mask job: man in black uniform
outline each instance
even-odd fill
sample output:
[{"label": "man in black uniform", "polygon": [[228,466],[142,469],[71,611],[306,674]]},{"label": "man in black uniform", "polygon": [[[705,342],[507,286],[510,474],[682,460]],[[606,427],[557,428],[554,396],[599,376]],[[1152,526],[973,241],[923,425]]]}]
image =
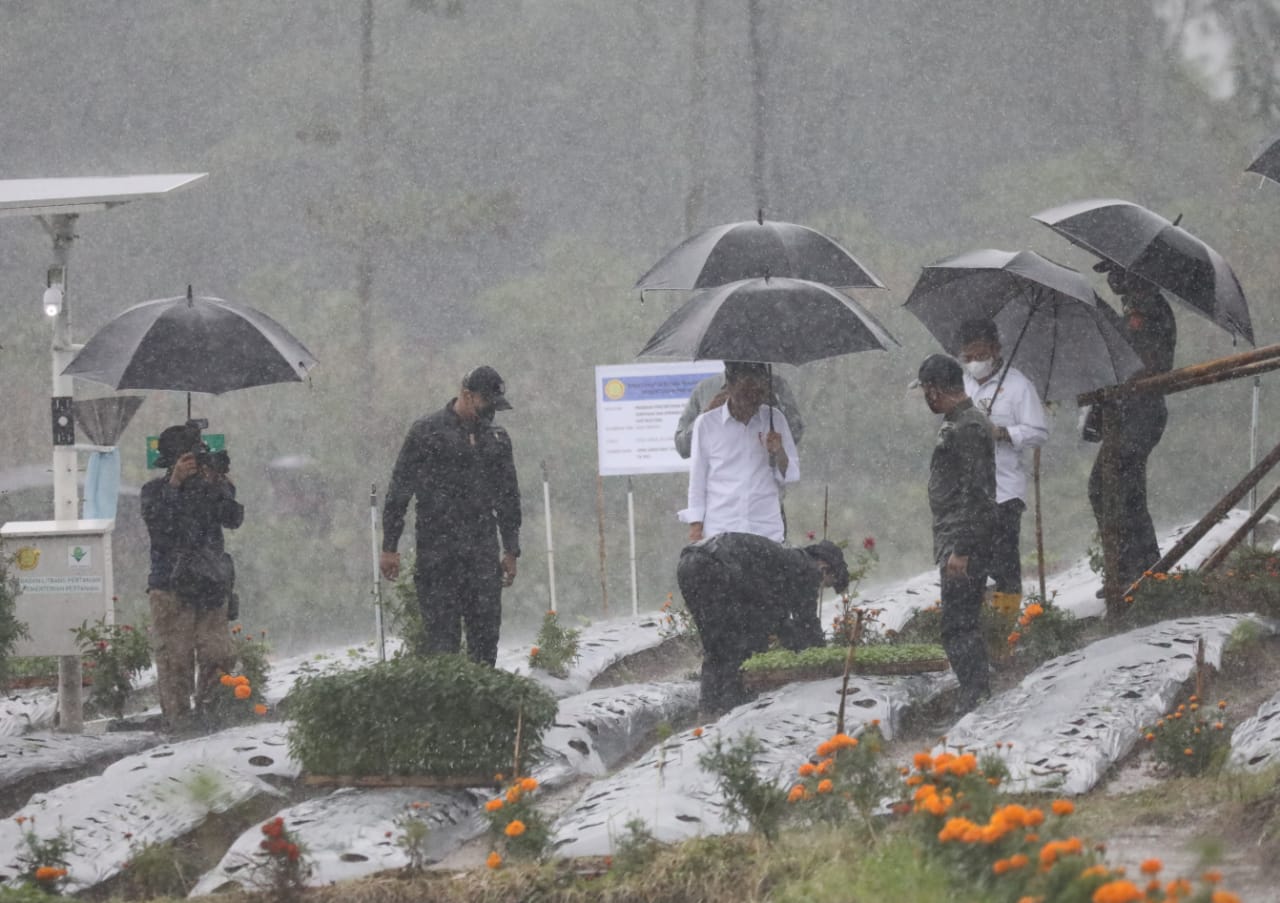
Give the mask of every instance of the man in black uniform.
[{"label": "man in black uniform", "polygon": [[[1148,457],[1162,437],[1167,421],[1167,405],[1160,394],[1140,394],[1104,403],[1097,415],[1101,442],[1089,479],[1088,493],[1108,561],[1114,560],[1114,574],[1104,575],[1120,592],[1160,558],[1160,549],[1148,507],[1146,469]],[[1140,379],[1172,370],[1177,334],[1172,310],[1155,285],[1105,260],[1094,266],[1095,271],[1106,272],[1109,287],[1121,298],[1123,316],[1117,317],[1108,305],[1100,303],[1145,365],[1130,379]]]},{"label": "man in black uniform", "polygon": [[703,648],[700,699],[703,715],[716,716],[750,699],[741,679],[740,666],[750,655],[767,649],[770,637],[776,635],[784,647],[795,650],[824,644],[824,637],[817,611],[819,587],[832,586],[840,593],[846,589],[850,578],[841,548],[826,540],[801,549],[786,547],[764,536],[728,531],[684,547],[677,569],[678,585],[699,632]]},{"label": "man in black uniform", "polygon": [[994,445],[990,423],[966,395],[961,364],[946,355],[933,354],[922,363],[913,386],[921,387],[931,412],[944,415],[931,460],[928,494],[933,523],[934,554],[941,571],[942,643],[961,687],[956,713],[968,712],[989,692],[988,654],[980,629],[980,617],[996,514]]},{"label": "man in black uniform", "polygon": [[[492,422],[495,411],[510,409],[502,379],[492,367],[480,366],[464,376],[459,394],[441,410],[414,423],[399,453],[386,496],[380,569],[385,579],[396,580],[400,569],[398,547],[409,499],[416,496],[416,540],[415,585],[425,628],[428,653],[458,653],[465,622],[468,656],[476,662],[495,664],[501,617],[501,588],[512,584],[517,572],[521,507],[511,441],[506,431]],[[497,548],[500,534],[502,551],[500,562]]]}]

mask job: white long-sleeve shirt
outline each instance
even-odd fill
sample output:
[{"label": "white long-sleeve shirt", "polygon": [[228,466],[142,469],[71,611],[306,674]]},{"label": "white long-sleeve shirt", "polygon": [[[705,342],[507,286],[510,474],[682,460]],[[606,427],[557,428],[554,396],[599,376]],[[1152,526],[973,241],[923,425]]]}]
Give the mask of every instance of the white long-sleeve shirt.
[{"label": "white long-sleeve shirt", "polygon": [[[998,505],[1015,498],[1025,500],[1027,479],[1021,450],[1043,446],[1049,435],[1044,409],[1032,384],[1017,368],[1007,367],[1002,384],[999,371],[993,374],[981,385],[966,373],[964,379],[966,392],[977,407],[986,414],[993,425],[1003,427],[1008,431],[1011,441],[997,441],[995,445],[996,481],[996,500]],[[1001,388],[996,396],[997,384]]]},{"label": "white long-sleeve shirt", "polygon": [[746,424],[732,417],[727,403],[700,415],[693,424],[687,508],[679,512],[679,519],[686,523],[702,522],[704,538],[731,531],[755,534],[780,542],[784,539],[779,486],[799,479],[798,453],[785,417],[779,410],[773,408],[773,429],[781,435],[783,448],[788,460],[785,474],[770,465],[766,444],[770,407],[762,405]]}]

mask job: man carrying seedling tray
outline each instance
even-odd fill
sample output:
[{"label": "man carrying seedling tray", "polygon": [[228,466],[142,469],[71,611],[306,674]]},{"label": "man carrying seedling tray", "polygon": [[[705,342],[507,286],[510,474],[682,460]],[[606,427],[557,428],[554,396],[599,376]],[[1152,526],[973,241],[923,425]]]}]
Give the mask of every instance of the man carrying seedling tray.
[{"label": "man carrying seedling tray", "polygon": [[801,548],[791,548],[756,534],[722,533],[689,545],[682,552],[676,576],[686,605],[698,628],[704,650],[699,703],[704,716],[717,716],[753,698],[744,687],[739,668],[748,657],[769,647],[770,637],[776,636],[782,645],[794,651],[823,644],[824,638],[815,603],[820,588],[831,586],[841,593],[848,587],[849,573],[841,548],[827,540]]}]

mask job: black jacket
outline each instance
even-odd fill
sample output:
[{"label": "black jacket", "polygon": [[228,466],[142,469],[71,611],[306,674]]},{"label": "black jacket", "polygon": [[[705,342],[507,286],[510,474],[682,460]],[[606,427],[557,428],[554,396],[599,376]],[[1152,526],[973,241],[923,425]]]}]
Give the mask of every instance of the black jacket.
[{"label": "black jacket", "polygon": [[148,589],[169,590],[175,555],[179,549],[209,547],[220,552],[224,551],[223,528],[236,529],[243,523],[244,507],[237,501],[235,487],[227,482],[209,483],[198,475],[191,476],[179,487],[171,486],[167,475],[151,480],[142,487],[140,503],[142,515],[149,532],[151,568],[148,580]]},{"label": "black jacket", "polygon": [[382,549],[389,552],[396,552],[404,527],[409,499],[416,498],[416,543],[419,560],[435,560],[493,549],[499,532],[504,551],[518,556],[521,506],[511,441],[506,431],[487,420],[464,421],[454,413],[455,398],[443,409],[416,421],[409,431],[395,463],[384,507]]},{"label": "black jacket", "polygon": [[928,494],[933,520],[934,555],[940,565],[951,552],[960,556],[976,556],[985,561],[989,555],[996,508],[994,445],[989,420],[967,399],[945,416],[932,454]]}]

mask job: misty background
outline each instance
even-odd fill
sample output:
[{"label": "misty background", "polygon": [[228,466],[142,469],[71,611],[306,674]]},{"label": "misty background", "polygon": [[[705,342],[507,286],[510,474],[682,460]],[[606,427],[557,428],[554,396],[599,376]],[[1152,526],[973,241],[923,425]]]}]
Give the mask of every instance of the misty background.
[{"label": "misty background", "polygon": [[[67,291],[74,339],[81,342],[129,305],[186,291],[243,301],[279,319],[321,360],[311,381],[194,398],[193,413],[227,436],[246,524],[229,537],[247,627],[268,630],[281,651],[372,635],[369,485],[383,489],[410,422],[444,405],[469,367],[489,362],[504,375],[515,410],[499,416],[513,437],[524,502],[521,573],[504,598],[506,640],[532,628],[549,602],[540,462],[550,474],[559,608],[573,621],[603,616],[598,550],[593,366],[628,362],[683,295],[651,293],[642,304],[630,285],[664,252],[702,227],[755,216],[801,222],[834,236],[889,286],[856,295],[905,346],[788,369],[808,426],[800,450],[802,482],[786,496],[791,540],[822,529],[823,489],[829,489],[831,539],[876,538],[881,561],[871,581],[916,573],[931,565],[926,480],[936,421],[906,385],[934,341],[901,306],[924,264],[974,247],[1029,248],[1084,271],[1093,260],[1027,217],[1046,207],[1089,197],[1125,197],[1181,223],[1228,258],[1247,293],[1259,346],[1278,340],[1280,187],[1242,172],[1280,118],[1280,5],[1274,0],[952,0],[811,0],[801,5],[752,0],[134,0],[0,0],[0,178],[205,172],[209,180],[179,195],[80,217]],[[49,517],[49,462],[50,326],[39,305],[52,250],[34,218],[0,219],[0,472],[0,520]],[[1169,429],[1150,462],[1151,506],[1158,530],[1200,517],[1249,467],[1250,386],[1244,380],[1171,396]],[[1046,551],[1053,567],[1084,555],[1094,528],[1084,488],[1096,447],[1079,441],[1074,406],[1055,411],[1043,460]],[[683,538],[684,475],[634,478],[641,609],[665,602]],[[116,582],[122,619],[145,612],[146,533],[128,496],[117,519]],[[610,612],[630,611],[625,478],[603,481]],[[186,417],[184,395],[152,392],[121,440],[126,487],[145,482],[144,438]],[[1177,302],[1179,366],[1244,350]],[[1263,384],[1261,454],[1279,439],[1273,385]],[[1025,577],[1033,573],[1032,511],[1024,517]],[[103,386],[77,381],[77,398],[110,394]]]}]

